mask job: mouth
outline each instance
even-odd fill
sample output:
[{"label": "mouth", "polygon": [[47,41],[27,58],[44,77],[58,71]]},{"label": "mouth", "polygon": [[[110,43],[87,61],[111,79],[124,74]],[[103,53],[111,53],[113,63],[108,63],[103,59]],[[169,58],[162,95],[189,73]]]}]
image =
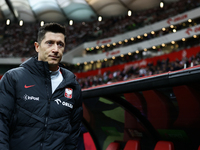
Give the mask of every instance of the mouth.
[{"label": "mouth", "polygon": [[49,57],[53,59],[59,59],[59,56],[54,56],[50,55]]}]

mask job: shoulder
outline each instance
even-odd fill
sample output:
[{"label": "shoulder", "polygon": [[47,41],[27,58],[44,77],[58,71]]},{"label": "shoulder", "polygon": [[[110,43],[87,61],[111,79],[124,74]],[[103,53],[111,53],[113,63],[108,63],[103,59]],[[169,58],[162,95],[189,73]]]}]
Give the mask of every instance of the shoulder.
[{"label": "shoulder", "polygon": [[16,76],[23,73],[26,69],[23,67],[16,67],[18,68],[14,68],[12,69],[7,71],[6,74],[9,75]]},{"label": "shoulder", "polygon": [[14,68],[7,71],[3,76],[1,80],[10,80],[8,81],[16,80],[22,73],[23,75],[23,73],[25,70],[25,68],[21,67],[16,67],[18,68]]},{"label": "shoulder", "polygon": [[73,85],[80,89],[80,86],[76,79],[76,77],[74,73],[69,70],[65,68],[61,67],[61,72],[64,78],[67,78],[71,85]]},{"label": "shoulder", "polygon": [[62,74],[63,74],[64,77],[71,78],[75,78],[75,77],[74,73],[69,70],[65,68],[61,67],[60,69]]}]

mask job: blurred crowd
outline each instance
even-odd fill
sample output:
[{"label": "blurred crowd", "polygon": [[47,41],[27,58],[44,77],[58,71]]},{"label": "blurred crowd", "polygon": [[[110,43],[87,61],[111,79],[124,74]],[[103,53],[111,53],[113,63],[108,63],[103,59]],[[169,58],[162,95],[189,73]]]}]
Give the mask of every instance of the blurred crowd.
[{"label": "blurred crowd", "polygon": [[[74,23],[71,27],[70,25],[66,25],[67,32],[66,33],[67,37],[67,41],[65,51],[66,52],[85,42],[92,41],[114,36],[129,31],[137,29],[142,27],[168,18],[200,6],[200,0],[182,0],[174,3],[165,4],[164,8],[155,8],[148,10],[140,12],[134,12],[130,17],[126,15],[125,16],[115,17],[107,19],[103,19],[100,23],[99,21],[90,22]],[[32,23],[30,24],[26,23],[22,26],[17,25],[19,24],[11,23],[9,26],[4,23],[0,23],[0,57],[29,57],[37,54],[34,49],[34,44],[32,44],[36,41],[36,37],[39,27],[39,23]]]},{"label": "blurred crowd", "polygon": [[93,87],[99,85],[108,84],[121,81],[126,81],[132,79],[139,78],[137,77],[142,77],[159,74],[171,71],[174,71],[182,69],[193,66],[199,65],[200,63],[200,53],[199,51],[196,55],[189,58],[185,57],[181,60],[176,59],[175,61],[170,61],[169,57],[168,59],[158,60],[156,65],[154,65],[151,63],[150,63],[145,67],[134,66],[134,65],[122,70],[117,70],[113,72],[108,71],[103,73],[103,75],[99,74],[100,75],[90,76],[89,76],[85,78],[81,78],[77,79],[79,83],[83,89],[86,88]]}]

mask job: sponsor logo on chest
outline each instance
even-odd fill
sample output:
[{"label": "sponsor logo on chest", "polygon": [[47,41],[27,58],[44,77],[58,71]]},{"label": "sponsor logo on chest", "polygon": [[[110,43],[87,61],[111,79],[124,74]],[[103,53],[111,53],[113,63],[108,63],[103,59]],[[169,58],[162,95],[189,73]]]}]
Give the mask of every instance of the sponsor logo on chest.
[{"label": "sponsor logo on chest", "polygon": [[59,100],[61,99],[55,99],[57,100],[53,100],[58,104],[56,105],[60,105],[60,104],[64,106],[68,107],[72,109],[73,107],[73,105],[67,102],[63,101]]},{"label": "sponsor logo on chest", "polygon": [[23,98],[25,101],[29,100],[33,101],[31,100],[35,101],[39,101],[39,97],[30,96],[26,94],[23,96]]}]

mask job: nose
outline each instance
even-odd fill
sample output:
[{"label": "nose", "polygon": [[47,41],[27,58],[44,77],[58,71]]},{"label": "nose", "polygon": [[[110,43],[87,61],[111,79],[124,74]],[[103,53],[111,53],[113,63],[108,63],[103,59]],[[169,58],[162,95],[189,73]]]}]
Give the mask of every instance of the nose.
[{"label": "nose", "polygon": [[58,51],[58,45],[56,44],[55,43],[52,51],[55,53],[59,52]]}]

